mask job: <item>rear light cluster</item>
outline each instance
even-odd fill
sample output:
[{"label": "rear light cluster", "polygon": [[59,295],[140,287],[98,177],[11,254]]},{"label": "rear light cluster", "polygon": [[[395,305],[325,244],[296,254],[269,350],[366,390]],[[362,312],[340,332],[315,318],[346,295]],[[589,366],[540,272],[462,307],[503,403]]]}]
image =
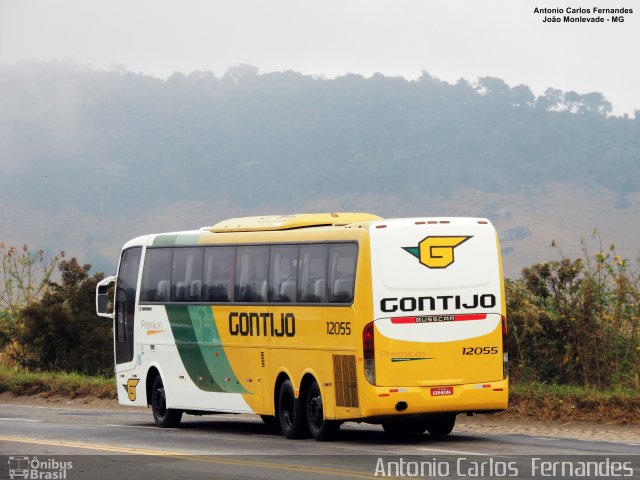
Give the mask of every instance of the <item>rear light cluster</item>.
[{"label": "rear light cluster", "polygon": [[508,361],[508,335],[507,324],[507,320],[503,315],[502,320],[502,336],[503,358],[503,378],[507,379],[509,374]]},{"label": "rear light cluster", "polygon": [[365,377],[370,384],[375,385],[375,365],[374,330],[374,323],[370,322],[363,328],[363,349],[364,369]]}]

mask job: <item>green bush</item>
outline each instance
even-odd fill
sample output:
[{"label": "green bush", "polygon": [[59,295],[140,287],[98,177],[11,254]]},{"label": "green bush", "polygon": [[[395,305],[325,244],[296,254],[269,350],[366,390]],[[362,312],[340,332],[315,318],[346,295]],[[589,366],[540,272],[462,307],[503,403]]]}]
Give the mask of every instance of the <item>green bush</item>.
[{"label": "green bush", "polygon": [[79,265],[76,258],[66,261],[61,261],[58,267],[61,273],[60,283],[53,282],[49,283],[40,300],[34,301],[20,309],[15,310],[10,329],[12,336],[9,348],[5,348],[5,355],[22,367],[34,370],[52,370],[70,372],[78,372],[91,375],[112,373],[113,366],[112,325],[96,316],[94,303],[96,283],[102,279],[102,273],[89,277],[90,265]]},{"label": "green bush", "polygon": [[638,375],[640,368],[640,283],[638,274],[630,269],[629,262],[616,255],[612,245],[607,253],[601,251],[591,257],[585,252],[584,258],[573,260],[565,258],[559,261],[536,264],[524,269],[522,279],[506,282],[507,313],[509,317],[510,369],[513,379],[526,382],[534,381],[605,388],[616,387],[639,388]]}]

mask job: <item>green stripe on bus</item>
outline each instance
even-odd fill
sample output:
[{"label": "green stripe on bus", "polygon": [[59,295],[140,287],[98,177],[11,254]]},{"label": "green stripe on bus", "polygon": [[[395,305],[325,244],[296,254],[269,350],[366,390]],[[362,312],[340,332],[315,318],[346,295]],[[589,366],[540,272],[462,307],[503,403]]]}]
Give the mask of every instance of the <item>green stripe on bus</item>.
[{"label": "green stripe on bus", "polygon": [[242,393],[250,393],[242,386],[234,373],[220,340],[219,335],[210,306],[166,305],[166,311],[181,360],[190,378],[201,390],[213,392]]},{"label": "green stripe on bus", "polygon": [[201,350],[205,363],[213,382],[221,386],[225,392],[241,393],[246,394],[250,392],[244,388],[237,378],[231,366],[222,344],[212,310],[211,306],[202,306],[202,329],[204,336],[204,341],[201,345]]}]

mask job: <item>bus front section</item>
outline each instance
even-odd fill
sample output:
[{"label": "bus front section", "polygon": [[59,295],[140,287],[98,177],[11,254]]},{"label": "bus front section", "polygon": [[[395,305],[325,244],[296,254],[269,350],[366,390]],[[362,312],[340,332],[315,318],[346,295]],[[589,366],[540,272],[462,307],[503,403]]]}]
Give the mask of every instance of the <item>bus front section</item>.
[{"label": "bus front section", "polygon": [[453,427],[456,414],[464,412],[494,412],[506,409],[508,398],[506,319],[503,278],[498,238],[495,229],[488,220],[474,218],[420,219],[403,219],[375,222],[370,227],[373,308],[374,318],[363,328],[362,337],[364,375],[368,384],[363,414],[389,431],[405,432],[409,429],[427,430],[433,434],[448,434]]}]

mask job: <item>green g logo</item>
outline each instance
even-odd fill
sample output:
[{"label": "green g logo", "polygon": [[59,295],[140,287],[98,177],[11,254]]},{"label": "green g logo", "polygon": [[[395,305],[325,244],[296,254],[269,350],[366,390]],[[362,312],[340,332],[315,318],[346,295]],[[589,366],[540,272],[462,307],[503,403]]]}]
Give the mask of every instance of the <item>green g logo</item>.
[{"label": "green g logo", "polygon": [[472,237],[473,236],[430,236],[425,238],[419,243],[417,247],[403,247],[403,249],[419,259],[420,263],[429,268],[445,268],[454,263],[454,249]]}]

